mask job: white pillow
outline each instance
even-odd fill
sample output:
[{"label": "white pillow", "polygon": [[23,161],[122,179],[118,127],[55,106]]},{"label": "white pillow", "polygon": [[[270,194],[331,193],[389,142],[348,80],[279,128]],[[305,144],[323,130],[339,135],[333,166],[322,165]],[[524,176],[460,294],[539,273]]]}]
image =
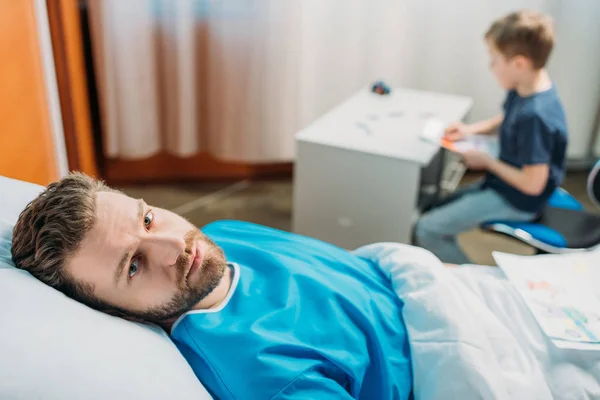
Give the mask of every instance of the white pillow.
[{"label": "white pillow", "polygon": [[29,273],[14,268],[11,261],[10,246],[12,228],[20,212],[43,188],[39,186],[0,177],[0,399],[103,399],[157,399],[200,400],[212,399],[196,377],[188,364],[168,337],[161,329],[125,321],[93,310],[70,299],[33,278]]}]

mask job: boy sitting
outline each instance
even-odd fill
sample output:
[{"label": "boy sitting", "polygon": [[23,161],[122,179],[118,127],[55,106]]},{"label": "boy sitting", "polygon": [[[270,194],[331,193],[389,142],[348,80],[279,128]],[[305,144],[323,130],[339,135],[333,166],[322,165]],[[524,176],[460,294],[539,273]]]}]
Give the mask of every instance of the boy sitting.
[{"label": "boy sitting", "polygon": [[417,244],[433,252],[444,262],[460,264],[470,262],[457,243],[456,236],[460,233],[477,227],[485,221],[496,220],[529,221],[537,217],[553,192],[562,182],[565,170],[565,156],[567,144],[567,130],[564,110],[556,90],[545,67],[553,46],[554,39],[553,24],[549,17],[532,11],[519,11],[508,15],[494,22],[485,35],[490,55],[490,67],[499,84],[508,91],[503,107],[503,113],[490,119],[467,125],[458,122],[451,125],[445,130],[445,138],[457,141],[474,134],[491,134],[500,126],[500,154],[498,160],[481,151],[469,151],[463,154],[468,168],[486,170],[486,176],[484,180],[459,191],[444,200],[418,221],[415,234]]}]

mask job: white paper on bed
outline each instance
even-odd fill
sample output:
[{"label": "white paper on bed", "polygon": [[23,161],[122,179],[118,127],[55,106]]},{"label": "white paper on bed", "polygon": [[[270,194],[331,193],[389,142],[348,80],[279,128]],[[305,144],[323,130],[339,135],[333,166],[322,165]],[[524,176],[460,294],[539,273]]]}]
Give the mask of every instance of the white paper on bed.
[{"label": "white paper on bed", "polygon": [[544,332],[557,347],[600,351],[600,303],[598,285],[600,281],[600,252],[590,252],[555,255],[523,256],[494,252],[494,258],[509,280],[514,286]]}]

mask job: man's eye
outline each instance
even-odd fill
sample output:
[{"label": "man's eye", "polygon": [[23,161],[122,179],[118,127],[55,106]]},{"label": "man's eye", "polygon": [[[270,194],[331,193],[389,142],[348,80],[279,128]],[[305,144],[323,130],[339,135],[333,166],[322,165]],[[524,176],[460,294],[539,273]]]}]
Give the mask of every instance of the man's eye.
[{"label": "man's eye", "polygon": [[147,230],[151,227],[154,217],[154,213],[153,215],[152,211],[148,211],[145,216],[144,219],[144,225],[146,230]]},{"label": "man's eye", "polygon": [[130,279],[138,272],[139,266],[139,259],[136,259],[132,261],[130,265],[128,275]]}]

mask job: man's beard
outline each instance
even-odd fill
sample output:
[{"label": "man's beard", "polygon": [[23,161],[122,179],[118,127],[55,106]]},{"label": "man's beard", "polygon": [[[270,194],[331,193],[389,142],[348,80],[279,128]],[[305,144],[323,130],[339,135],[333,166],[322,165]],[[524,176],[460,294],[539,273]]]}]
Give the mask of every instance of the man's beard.
[{"label": "man's beard", "polygon": [[[176,263],[178,292],[165,304],[144,311],[126,310],[119,310],[122,317],[135,320],[141,320],[158,324],[175,319],[190,310],[213,291],[221,281],[227,265],[223,251],[211,240],[197,230],[192,230],[185,235],[186,250],[178,259]],[[198,240],[207,244],[202,264],[196,272],[200,274],[199,281],[193,285],[188,282],[186,275],[193,256],[191,252]]]}]

